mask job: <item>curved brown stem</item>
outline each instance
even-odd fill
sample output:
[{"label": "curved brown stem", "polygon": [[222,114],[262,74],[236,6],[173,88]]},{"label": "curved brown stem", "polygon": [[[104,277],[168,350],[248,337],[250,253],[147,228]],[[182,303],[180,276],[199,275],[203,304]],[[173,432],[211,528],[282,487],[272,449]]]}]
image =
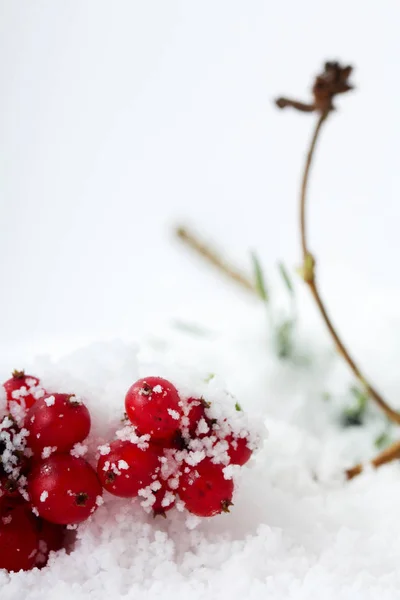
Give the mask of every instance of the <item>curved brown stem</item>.
[{"label": "curved brown stem", "polygon": [[310,170],[316,146],[322,126],[328,117],[330,109],[320,113],[311,141],[306,160],[301,188],[300,201],[300,224],[301,242],[303,257],[303,265],[301,272],[304,280],[307,284],[318,307],[319,311],[334,342],[337,349],[355,376],[362,385],[368,394],[382,410],[386,414],[389,419],[400,425],[400,414],[389,406],[378,391],[367,381],[341,339],[330,318],[324,303],[320,295],[315,275],[315,261],[313,256],[308,249],[308,245],[306,223],[306,208],[307,192]]},{"label": "curved brown stem", "polygon": [[[371,465],[376,468],[397,459],[400,459],[400,441],[397,441],[380,453],[371,461]],[[346,470],[346,475],[347,479],[351,479],[355,477],[360,474],[363,470],[363,464],[358,464],[350,469]]]}]

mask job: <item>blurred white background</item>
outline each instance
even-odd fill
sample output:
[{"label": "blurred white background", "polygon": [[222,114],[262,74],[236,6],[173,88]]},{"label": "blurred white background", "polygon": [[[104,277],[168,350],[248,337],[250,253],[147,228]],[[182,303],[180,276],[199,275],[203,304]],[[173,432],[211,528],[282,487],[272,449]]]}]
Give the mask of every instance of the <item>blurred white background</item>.
[{"label": "blurred white background", "polygon": [[[279,258],[294,266],[298,261],[297,195],[300,174],[314,116],[276,111],[271,100],[282,93],[307,99],[313,78],[327,58],[353,63],[356,92],[342,97],[323,134],[312,180],[310,203],[310,238],[320,263],[322,287],[330,291],[342,277],[355,291],[364,280],[381,289],[400,288],[398,268],[398,232],[400,215],[399,112],[400,4],[394,0],[271,2],[264,0],[147,0],[104,1],[0,0],[0,352],[6,356],[20,348],[33,350],[109,336],[135,336],[155,315],[177,313],[190,307],[199,318],[210,310],[223,310],[235,295],[235,289],[223,285],[203,265],[187,255],[171,236],[171,226],[178,221],[187,222],[228,250],[229,255],[247,265],[249,248],[256,248],[268,273]],[[336,285],[338,303],[342,289]]]}]

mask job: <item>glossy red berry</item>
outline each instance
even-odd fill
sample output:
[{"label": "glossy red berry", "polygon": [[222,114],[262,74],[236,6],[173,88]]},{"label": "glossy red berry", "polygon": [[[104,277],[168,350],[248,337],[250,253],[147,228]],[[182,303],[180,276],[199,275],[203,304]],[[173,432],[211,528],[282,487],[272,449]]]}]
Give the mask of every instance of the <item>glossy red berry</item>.
[{"label": "glossy red berry", "polygon": [[66,525],[79,523],[87,519],[96,509],[101,502],[102,489],[96,473],[84,459],[74,457],[69,454],[54,454],[49,458],[36,464],[28,477],[28,491],[31,501],[39,516],[53,523]]},{"label": "glossy red berry", "polygon": [[177,391],[173,384],[166,380],[159,377],[147,377],[139,380],[131,386],[126,395],[125,402],[126,412],[131,423],[137,427],[138,431],[142,434],[150,434],[151,438],[155,440],[167,441],[174,437],[179,429],[182,412],[180,405],[180,399]]},{"label": "glossy red berry", "polygon": [[187,510],[196,515],[202,517],[210,517],[218,514],[222,512],[229,512],[229,508],[232,504],[232,499],[234,487],[232,479],[224,479],[223,466],[212,463],[211,459],[207,458],[194,467],[188,467],[184,468],[181,478],[178,490],[179,496],[186,506]]},{"label": "glossy red berry", "polygon": [[252,450],[248,446],[248,442],[246,438],[242,438],[234,437],[232,434],[225,438],[229,445],[227,452],[229,456],[231,464],[238,465],[242,466],[248,462],[252,454]]},{"label": "glossy red berry", "polygon": [[0,569],[5,569],[9,571],[31,570],[35,565],[39,545],[39,541],[34,519],[27,504],[15,503],[11,503],[5,504],[3,501],[0,505]]},{"label": "glossy red berry", "polygon": [[154,480],[159,469],[160,465],[159,459],[160,451],[157,447],[150,446],[146,449],[141,449],[136,445],[128,441],[123,441],[117,440],[110,443],[110,453],[100,456],[97,467],[98,476],[103,487],[111,494],[122,497],[134,497],[138,495],[138,491],[150,485]]},{"label": "glossy red berry", "polygon": [[36,455],[40,455],[44,448],[56,449],[60,453],[69,451],[76,443],[81,442],[87,437],[90,431],[91,421],[88,409],[75,395],[56,393],[37,400],[27,413],[25,420],[25,428],[30,432],[26,444]]},{"label": "glossy red berry", "polygon": [[37,398],[40,394],[40,390],[37,389],[40,385],[40,380],[36,377],[30,375],[26,375],[24,371],[19,371],[15,370],[12,374],[12,377],[3,384],[6,392],[8,410],[11,402],[16,402],[28,409],[35,403]]},{"label": "glossy red berry", "polygon": [[161,481],[160,479],[161,486],[158,490],[152,491],[155,497],[155,501],[152,507],[153,515],[155,516],[160,515],[165,516],[165,513],[174,507],[176,502],[176,496],[174,492],[169,488],[167,481]]}]

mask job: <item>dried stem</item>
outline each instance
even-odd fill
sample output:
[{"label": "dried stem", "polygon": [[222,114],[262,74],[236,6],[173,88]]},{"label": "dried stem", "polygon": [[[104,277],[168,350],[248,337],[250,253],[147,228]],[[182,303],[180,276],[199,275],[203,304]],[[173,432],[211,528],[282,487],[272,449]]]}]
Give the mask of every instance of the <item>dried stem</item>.
[{"label": "dried stem", "polygon": [[315,275],[315,260],[308,247],[306,220],[306,204],[308,183],[310,170],[317,142],[321,129],[329,114],[331,109],[328,109],[320,113],[311,141],[305,164],[300,197],[300,224],[301,242],[303,257],[303,262],[302,275],[309,288],[338,351],[368,394],[390,419],[395,423],[400,424],[400,414],[389,406],[378,391],[368,382],[341,339],[330,318],[319,291]]},{"label": "dried stem", "polygon": [[287,107],[291,107],[296,109],[302,112],[312,112],[315,110],[315,106],[313,104],[309,104],[295,100],[283,97],[276,99],[276,103],[278,107],[282,109]]},{"label": "dried stem", "polygon": [[[384,450],[380,453],[371,461],[371,465],[375,468],[388,463],[392,461],[400,458],[400,441],[397,441],[389,447]],[[346,476],[348,480],[352,479],[358,475],[363,471],[363,464],[358,464],[350,469],[346,470]]]},{"label": "dried stem", "polygon": [[228,263],[218,252],[203,241],[198,238],[196,234],[184,227],[177,227],[175,231],[177,237],[200,256],[217,269],[224,275],[249,292],[258,295],[258,293],[254,285],[250,279],[239,270],[231,264]]}]

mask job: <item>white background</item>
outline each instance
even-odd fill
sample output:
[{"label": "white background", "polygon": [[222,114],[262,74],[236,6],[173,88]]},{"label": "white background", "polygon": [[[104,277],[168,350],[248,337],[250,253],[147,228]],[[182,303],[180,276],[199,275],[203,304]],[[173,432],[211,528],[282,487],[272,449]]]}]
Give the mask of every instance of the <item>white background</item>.
[{"label": "white background", "polygon": [[307,99],[313,77],[327,58],[353,63],[356,92],[341,98],[324,131],[311,188],[310,221],[311,246],[319,256],[322,286],[341,294],[340,277],[355,289],[363,279],[382,289],[400,287],[398,263],[400,208],[399,138],[400,4],[396,1],[320,1],[214,0],[82,1],[0,0],[0,346],[3,356],[23,347],[33,351],[66,343],[117,335],[134,336],[157,314],[177,313],[190,307],[199,318],[212,309],[225,310],[236,290],[223,284],[171,240],[171,226],[184,220],[221,245],[234,258],[247,265],[249,248],[256,248],[268,273],[279,258],[294,266],[299,259],[297,221],[297,191],[305,150],[315,116],[276,111],[271,100],[280,93]]}]

